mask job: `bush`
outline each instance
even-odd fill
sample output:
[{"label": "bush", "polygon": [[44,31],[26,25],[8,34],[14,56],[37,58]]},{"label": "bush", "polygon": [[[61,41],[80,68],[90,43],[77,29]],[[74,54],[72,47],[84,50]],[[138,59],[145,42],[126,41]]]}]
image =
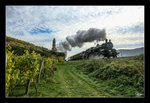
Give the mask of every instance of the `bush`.
[{"label": "bush", "polygon": [[62,63],[63,65],[64,63],[64,58],[61,56],[58,57],[58,62]]}]

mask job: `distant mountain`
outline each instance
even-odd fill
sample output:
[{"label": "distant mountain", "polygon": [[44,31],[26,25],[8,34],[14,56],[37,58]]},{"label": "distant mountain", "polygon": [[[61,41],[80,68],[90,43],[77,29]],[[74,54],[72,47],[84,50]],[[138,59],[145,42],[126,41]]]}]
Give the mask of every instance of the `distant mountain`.
[{"label": "distant mountain", "polygon": [[140,47],[142,48],[129,49],[121,49],[117,50],[120,54],[116,57],[123,57],[134,56],[142,54],[144,54],[144,47]]}]

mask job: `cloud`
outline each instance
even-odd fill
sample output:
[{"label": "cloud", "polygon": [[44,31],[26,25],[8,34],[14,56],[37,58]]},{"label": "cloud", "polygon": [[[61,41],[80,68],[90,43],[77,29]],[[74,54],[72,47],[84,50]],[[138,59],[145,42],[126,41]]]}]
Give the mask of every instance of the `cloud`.
[{"label": "cloud", "polygon": [[[6,6],[6,35],[9,36],[33,43],[36,45],[41,45],[50,49],[51,49],[51,43],[53,38],[55,37],[56,39],[56,43],[58,43],[64,41],[67,36],[69,36],[73,35],[79,30],[87,30],[90,28],[96,28],[100,29],[103,28],[106,30],[107,38],[112,40],[113,43],[114,41],[114,45],[119,45],[123,47],[128,43],[128,45],[134,45],[139,46],[135,44],[143,43],[144,45],[144,6]],[[94,45],[94,43],[91,43],[91,45],[86,45],[89,43],[85,43],[85,45],[81,48],[76,48],[72,49],[72,51],[68,52],[68,56],[70,52],[71,53],[76,50],[76,52]],[[134,41],[139,40],[136,42]]]},{"label": "cloud", "polygon": [[144,33],[144,24],[142,23],[139,24],[127,27],[122,28],[124,27],[118,28],[116,32],[121,33],[119,34],[132,33]]}]

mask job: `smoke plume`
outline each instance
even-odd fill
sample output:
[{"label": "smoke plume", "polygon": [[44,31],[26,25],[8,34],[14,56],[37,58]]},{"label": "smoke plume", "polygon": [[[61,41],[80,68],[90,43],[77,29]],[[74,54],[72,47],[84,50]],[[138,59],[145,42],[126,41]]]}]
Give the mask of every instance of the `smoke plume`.
[{"label": "smoke plume", "polygon": [[60,50],[60,49],[64,51],[71,51],[72,46],[73,47],[77,47],[81,48],[84,44],[84,43],[89,42],[98,41],[102,41],[106,39],[106,34],[105,29],[101,29],[91,28],[88,30],[78,30],[75,35],[69,36],[66,37],[66,41],[62,42],[59,43],[59,45],[58,49]]}]

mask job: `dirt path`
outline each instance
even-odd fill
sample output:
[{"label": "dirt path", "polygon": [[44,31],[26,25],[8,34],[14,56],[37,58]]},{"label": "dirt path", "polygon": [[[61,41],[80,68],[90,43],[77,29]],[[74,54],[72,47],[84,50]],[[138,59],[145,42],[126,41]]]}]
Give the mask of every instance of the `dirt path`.
[{"label": "dirt path", "polygon": [[96,88],[96,86],[94,86],[94,82],[93,82],[88,78],[83,76],[83,74],[80,74],[75,71],[74,70],[71,66],[67,65],[59,65],[57,70],[57,74],[56,72],[55,77],[57,77],[57,80],[60,80],[56,82],[60,82],[62,89],[64,89],[66,93],[65,97],[104,97]]},{"label": "dirt path", "polygon": [[41,80],[39,84],[37,84],[38,90],[38,94],[35,94],[35,90],[33,84],[30,88],[30,92],[29,95],[24,95],[24,92],[25,88],[21,88],[17,89],[17,88],[14,90],[16,98],[17,96],[30,97],[68,97],[66,98],[71,97],[103,97],[101,98],[105,97],[104,93],[102,91],[101,92],[102,88],[100,89],[100,88],[96,86],[95,82],[86,75],[81,72],[78,71],[73,67],[67,64],[63,64],[65,65],[58,65],[58,67],[54,74],[52,81],[46,82],[44,81],[46,80]]}]

